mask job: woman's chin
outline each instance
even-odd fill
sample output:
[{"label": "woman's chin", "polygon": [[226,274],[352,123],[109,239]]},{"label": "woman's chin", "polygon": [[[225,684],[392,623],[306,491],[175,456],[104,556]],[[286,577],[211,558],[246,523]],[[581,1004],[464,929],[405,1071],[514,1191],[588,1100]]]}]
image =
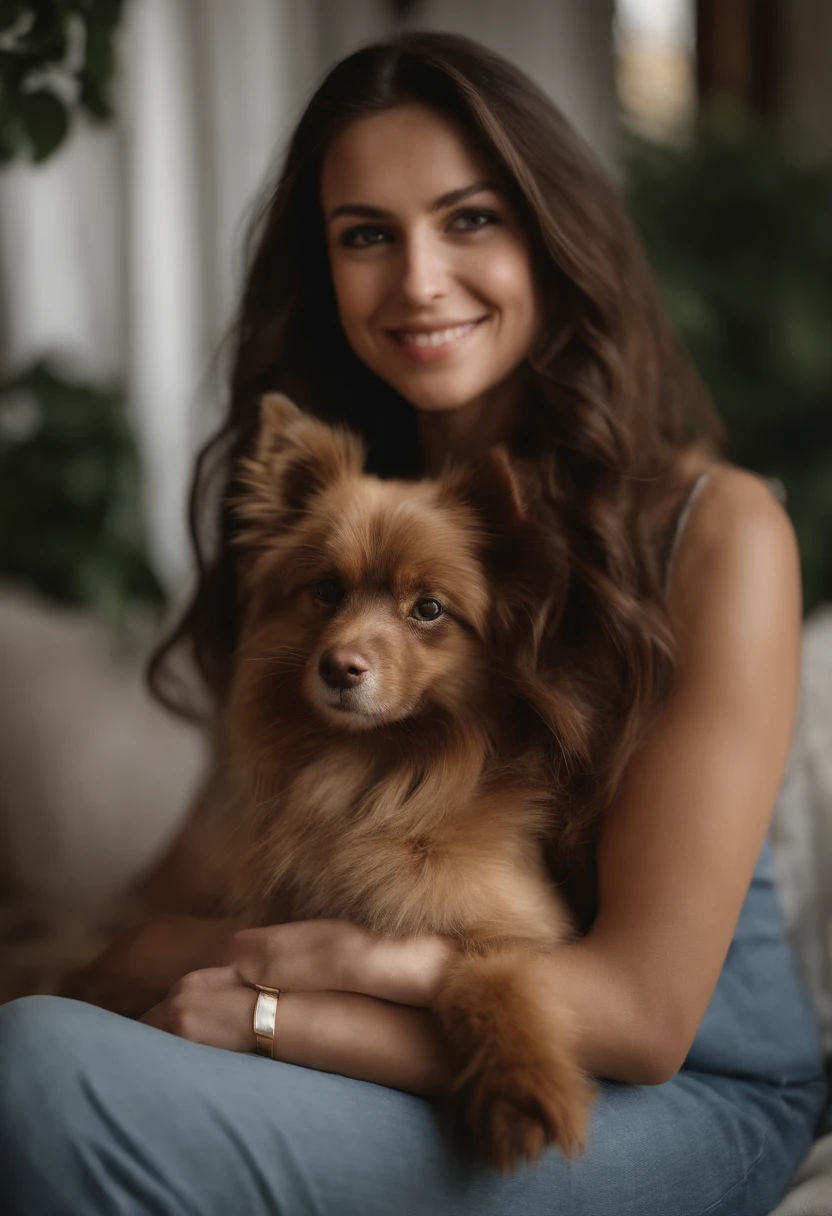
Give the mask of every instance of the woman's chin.
[{"label": "woman's chin", "polygon": [[410,383],[397,386],[400,393],[414,408],[425,413],[437,414],[454,412],[463,409],[477,399],[480,394],[476,390],[452,385],[433,385],[427,386],[423,383]]}]

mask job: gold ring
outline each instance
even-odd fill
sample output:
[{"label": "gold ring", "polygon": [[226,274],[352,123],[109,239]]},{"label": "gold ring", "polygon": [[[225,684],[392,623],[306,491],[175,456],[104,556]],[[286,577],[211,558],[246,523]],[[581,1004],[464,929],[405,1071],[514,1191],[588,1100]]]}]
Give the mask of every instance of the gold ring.
[{"label": "gold ring", "polygon": [[254,984],[258,994],[254,1009],[253,1020],[253,1028],[257,1052],[274,1060],[274,1046],[276,1027],[277,1008],[280,996],[280,989],[258,984]]}]

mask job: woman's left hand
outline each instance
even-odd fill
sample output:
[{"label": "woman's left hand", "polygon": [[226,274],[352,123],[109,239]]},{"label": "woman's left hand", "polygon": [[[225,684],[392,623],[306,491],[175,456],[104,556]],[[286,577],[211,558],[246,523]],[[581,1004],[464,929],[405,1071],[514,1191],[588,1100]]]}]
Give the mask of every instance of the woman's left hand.
[{"label": "woman's left hand", "polygon": [[354,976],[361,972],[360,962],[372,946],[372,936],[350,922],[333,919],[319,919],[230,932],[221,952],[223,964],[189,972],[172,985],[164,999],[146,1011],[139,1020],[178,1036],[204,1044],[239,1051],[251,1051],[255,1047],[252,1025],[257,983],[295,992],[349,991]]},{"label": "woman's left hand", "polygon": [[146,1024],[188,1040],[210,1046],[238,1052],[250,1052],[254,1050],[253,1015],[257,991],[242,983],[234,967],[224,966],[191,972],[174,984],[163,1001],[153,1007],[139,1019]]},{"label": "woman's left hand", "polygon": [[246,1053],[254,1050],[253,1013],[257,997],[256,983],[296,992],[336,991],[348,988],[355,958],[369,936],[352,923],[342,920],[320,919],[239,931],[230,937],[222,965],[190,972],[177,981],[162,1000],[139,1018],[142,1022],[191,1041]]},{"label": "woman's left hand", "polygon": [[232,937],[222,966],[193,971],[174,984],[164,1000],[152,1007],[140,1020],[165,1031],[196,1042],[246,1053],[254,1049],[253,1012],[257,997],[256,983],[294,994],[355,993],[406,1006],[428,1007],[433,1003],[444,966],[457,950],[454,942],[436,935],[400,940],[385,939],[345,920],[319,919],[239,931]]}]

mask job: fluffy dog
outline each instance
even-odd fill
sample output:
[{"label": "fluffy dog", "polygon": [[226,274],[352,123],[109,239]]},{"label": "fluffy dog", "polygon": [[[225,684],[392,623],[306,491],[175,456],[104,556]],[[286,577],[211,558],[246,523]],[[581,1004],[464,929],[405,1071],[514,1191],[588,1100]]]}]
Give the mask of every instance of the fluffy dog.
[{"label": "fluffy dog", "polygon": [[552,571],[545,568],[515,467],[500,448],[475,465],[420,482],[383,481],[363,473],[364,453],[358,439],[302,413],[282,394],[264,397],[259,444],[240,469],[242,622],[226,725],[229,769],[240,790],[241,845],[234,861],[231,907],[252,925],[321,917],[346,918],[391,938],[440,933],[459,942],[434,1008],[455,1064],[448,1097],[492,1164],[505,1172],[554,1141],[566,1152],[582,1145],[592,1090],[574,1057],[568,1012],[543,999],[535,976],[540,957],[570,934],[569,918],[546,873],[542,846],[554,810],[546,763],[525,727],[531,712],[515,681],[517,658],[538,626]]}]

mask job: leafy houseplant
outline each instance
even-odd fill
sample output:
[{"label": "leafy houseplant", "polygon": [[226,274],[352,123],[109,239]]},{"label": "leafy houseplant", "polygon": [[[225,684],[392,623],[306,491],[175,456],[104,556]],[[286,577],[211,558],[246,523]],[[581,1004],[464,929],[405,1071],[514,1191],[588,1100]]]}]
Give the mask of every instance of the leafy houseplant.
[{"label": "leafy houseplant", "polygon": [[124,0],[2,0],[0,7],[0,164],[27,153],[37,162],[48,158],[61,144],[69,133],[72,109],[80,109],[96,120],[107,120],[112,116],[108,93],[114,70],[114,36],[123,12]]},{"label": "leafy houseplant", "polygon": [[624,147],[623,168],[631,211],[643,237],[668,310],[728,429],[730,460],[782,482],[801,548],[806,609],[832,598],[832,203],[832,165],[806,154],[795,141],[744,116],[724,114],[705,116],[693,141],[687,146],[663,146],[632,138]]},{"label": "leafy houseplant", "polygon": [[[0,577],[23,585],[58,603],[93,608],[122,633],[135,605],[161,607],[165,596],[147,554],[141,519],[138,457],[126,419],[124,396],[117,388],[85,385],[43,360],[0,383]],[[3,0],[0,9],[0,164],[27,155],[39,163],[57,151],[69,133],[73,111],[82,111],[102,122],[113,117],[108,94],[114,71],[114,40],[125,0]]]},{"label": "leafy houseplant", "polygon": [[128,610],[136,603],[158,609],[164,602],[163,590],[147,556],[140,520],[139,473],[135,446],[125,420],[123,402],[117,390],[94,388],[70,379],[44,361],[0,385],[0,571],[5,579],[18,582],[57,602],[93,607],[119,629],[128,621]]}]

